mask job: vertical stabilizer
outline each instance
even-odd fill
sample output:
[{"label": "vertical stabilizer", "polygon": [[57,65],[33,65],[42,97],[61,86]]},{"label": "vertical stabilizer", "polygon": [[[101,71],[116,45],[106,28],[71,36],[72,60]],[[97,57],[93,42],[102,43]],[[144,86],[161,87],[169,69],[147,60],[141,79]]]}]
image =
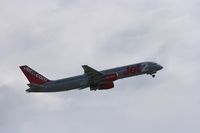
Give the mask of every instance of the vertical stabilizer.
[{"label": "vertical stabilizer", "polygon": [[40,85],[44,84],[48,82],[50,82],[50,80],[45,77],[32,69],[26,65],[22,66],[20,66],[20,68],[29,81],[31,83]]}]

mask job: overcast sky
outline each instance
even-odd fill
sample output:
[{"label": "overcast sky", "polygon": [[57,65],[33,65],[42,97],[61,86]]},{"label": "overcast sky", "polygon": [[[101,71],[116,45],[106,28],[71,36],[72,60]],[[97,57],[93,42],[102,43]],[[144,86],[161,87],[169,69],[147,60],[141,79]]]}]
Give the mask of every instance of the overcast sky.
[{"label": "overcast sky", "polygon": [[[0,133],[94,133],[200,133],[200,87],[199,83],[200,61],[200,0],[150,0],[46,0],[0,0]],[[158,72],[155,79],[148,75],[144,75],[122,80],[115,82],[115,86],[112,90],[91,92],[87,89],[81,91],[77,90],[57,93],[37,94],[27,94],[25,91],[28,82],[18,67],[18,66],[26,64],[38,71],[50,79],[59,79],[84,73],[80,65],[86,64],[99,70],[136,63],[143,61],[154,61],[164,66],[163,70]]]}]

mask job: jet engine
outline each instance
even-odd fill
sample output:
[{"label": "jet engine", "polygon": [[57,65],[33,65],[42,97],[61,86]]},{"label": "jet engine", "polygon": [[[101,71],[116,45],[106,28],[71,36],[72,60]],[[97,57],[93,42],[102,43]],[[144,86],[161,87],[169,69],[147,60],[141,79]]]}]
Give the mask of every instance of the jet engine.
[{"label": "jet engine", "polygon": [[114,88],[114,83],[112,82],[118,79],[118,74],[116,73],[111,73],[113,74],[108,74],[103,77],[99,80],[98,79],[98,83],[92,86],[90,86],[90,90],[106,90]]},{"label": "jet engine", "polygon": [[104,82],[106,83],[99,84],[98,88],[99,90],[103,90],[112,89],[114,87],[114,83],[112,82]]},{"label": "jet engine", "polygon": [[117,73],[112,73],[114,74],[110,74],[106,75],[104,79],[106,80],[104,81],[112,81],[110,82],[117,80],[118,78],[118,77]]}]

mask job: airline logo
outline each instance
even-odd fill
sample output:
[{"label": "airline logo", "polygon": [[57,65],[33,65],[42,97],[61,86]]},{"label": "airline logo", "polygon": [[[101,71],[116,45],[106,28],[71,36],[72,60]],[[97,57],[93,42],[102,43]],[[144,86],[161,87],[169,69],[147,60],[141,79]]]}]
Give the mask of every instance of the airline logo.
[{"label": "airline logo", "polygon": [[36,72],[28,67],[24,67],[25,72],[26,71],[35,77],[45,82],[48,82],[49,80]]}]

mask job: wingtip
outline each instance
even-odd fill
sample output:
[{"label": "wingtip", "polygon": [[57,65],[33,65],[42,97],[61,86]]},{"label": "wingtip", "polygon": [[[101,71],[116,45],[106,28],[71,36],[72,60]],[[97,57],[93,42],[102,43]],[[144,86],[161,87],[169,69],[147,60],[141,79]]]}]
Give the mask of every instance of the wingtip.
[{"label": "wingtip", "polygon": [[87,65],[82,65],[83,68],[87,67]]},{"label": "wingtip", "polygon": [[24,69],[22,68],[27,67],[27,65],[23,65],[19,66],[20,69]]},{"label": "wingtip", "polygon": [[26,65],[20,65],[19,67],[21,68],[22,67],[28,66]]}]

